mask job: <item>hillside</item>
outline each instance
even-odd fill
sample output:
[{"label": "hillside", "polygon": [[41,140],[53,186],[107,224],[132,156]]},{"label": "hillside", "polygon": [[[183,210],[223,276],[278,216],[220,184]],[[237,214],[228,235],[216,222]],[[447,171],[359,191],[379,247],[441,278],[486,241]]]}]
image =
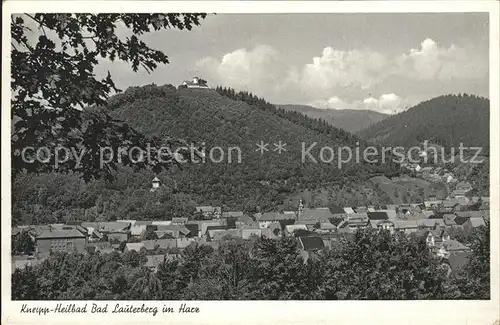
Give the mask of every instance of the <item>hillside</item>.
[{"label": "hillside", "polygon": [[320,109],[306,105],[279,105],[279,107],[287,111],[294,111],[299,112],[313,118],[318,118],[324,120],[334,127],[342,129],[352,133],[355,133],[383,120],[389,116],[389,115],[369,110],[356,110],[348,109],[342,110],[338,109]]},{"label": "hillside", "polygon": [[458,146],[462,143],[467,146],[489,146],[489,99],[483,98],[465,94],[463,95],[449,95],[437,97],[427,101],[422,102],[406,111],[390,117],[379,122],[358,133],[359,136],[365,139],[394,145],[409,146],[415,145],[427,140],[446,146]]},{"label": "hillside", "polygon": [[[134,171],[130,168],[120,168],[114,182],[106,183],[100,180],[84,183],[75,175],[46,174],[42,175],[24,175],[14,182],[15,201],[13,202],[15,219],[21,223],[46,221],[55,222],[73,216],[87,219],[160,219],[190,215],[197,204],[209,204],[251,212],[278,209],[295,209],[298,202],[297,194],[307,190],[313,191],[328,187],[332,203],[342,204],[356,197],[358,202],[363,202],[369,178],[375,175],[396,173],[396,167],[385,164],[349,163],[337,168],[336,147],[341,146],[354,147],[360,140],[351,134],[295,113],[287,113],[262,100],[256,100],[253,106],[244,101],[246,96],[235,95],[243,100],[234,100],[220,94],[216,90],[196,89],[175,89],[173,86],[151,86],[133,87],[109,100],[106,109],[114,118],[122,120],[141,132],[163,138],[172,137],[181,138],[196,145],[205,146],[206,163],[185,164],[157,175],[165,185],[160,191],[150,193],[151,181],[155,174],[149,170]],[[319,159],[319,151],[322,146],[331,147],[335,151],[333,163],[322,163]],[[316,146],[310,152],[319,162],[315,163],[308,159],[302,164],[302,143],[307,148],[315,142]],[[210,161],[210,150],[216,146],[222,148],[224,156],[220,163]],[[238,163],[238,150],[232,150],[232,162],[228,161],[229,147],[240,147],[242,162]],[[266,151],[261,155],[256,146],[261,141],[269,144]],[[280,155],[273,144],[281,141],[287,145]],[[370,193],[369,202],[377,203],[377,195]],[[213,156],[217,160],[220,156],[220,150],[216,149]]]}]

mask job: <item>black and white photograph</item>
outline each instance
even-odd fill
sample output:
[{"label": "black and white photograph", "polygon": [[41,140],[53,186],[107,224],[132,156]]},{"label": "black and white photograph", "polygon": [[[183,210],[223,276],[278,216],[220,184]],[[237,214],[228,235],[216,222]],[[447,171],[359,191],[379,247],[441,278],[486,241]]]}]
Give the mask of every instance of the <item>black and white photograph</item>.
[{"label": "black and white photograph", "polygon": [[[11,76],[2,75],[2,93],[9,95],[10,110],[2,108],[2,192],[2,206],[8,200],[9,210],[2,209],[2,283],[11,289],[6,299],[19,303],[13,312],[24,314],[140,314],[154,316],[199,313],[204,301],[328,301],[333,306],[340,301],[493,301],[498,295],[498,209],[498,185],[489,174],[498,173],[498,143],[491,141],[498,125],[498,106],[493,106],[491,78],[490,47],[499,47],[498,39],[491,41],[492,10],[498,10],[498,3],[485,1],[486,9],[461,12],[367,12],[359,1],[359,12],[297,12],[291,7],[275,13],[270,5],[257,12],[231,12],[200,4],[183,11],[164,4],[165,12],[132,12],[111,6],[107,10],[75,8],[74,12],[34,11],[34,7],[8,13],[3,45]],[[44,308],[44,302],[58,303]]]}]

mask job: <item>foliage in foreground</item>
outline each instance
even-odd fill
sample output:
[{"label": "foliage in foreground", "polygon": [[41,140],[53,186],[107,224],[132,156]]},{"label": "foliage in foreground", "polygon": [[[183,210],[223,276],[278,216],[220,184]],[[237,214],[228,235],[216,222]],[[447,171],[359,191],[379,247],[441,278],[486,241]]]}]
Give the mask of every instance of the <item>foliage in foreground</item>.
[{"label": "foliage in foreground", "polygon": [[100,300],[120,299],[157,300],[229,300],[233,299],[268,300],[292,299],[297,300],[323,299],[334,300],[455,299],[489,299],[489,256],[489,228],[477,230],[474,236],[475,250],[469,263],[461,273],[447,277],[447,271],[437,259],[431,256],[424,243],[412,237],[368,230],[360,232],[350,239],[342,239],[332,248],[317,254],[305,254],[299,250],[295,239],[288,237],[275,241],[264,239],[245,240],[230,238],[221,241],[217,249],[204,245],[189,245],[178,258],[160,263],[156,274],[145,267],[147,258],[144,252],[134,252],[86,255],[57,254],[50,257],[38,266],[15,270],[12,279],[12,299],[17,300],[91,299]]}]

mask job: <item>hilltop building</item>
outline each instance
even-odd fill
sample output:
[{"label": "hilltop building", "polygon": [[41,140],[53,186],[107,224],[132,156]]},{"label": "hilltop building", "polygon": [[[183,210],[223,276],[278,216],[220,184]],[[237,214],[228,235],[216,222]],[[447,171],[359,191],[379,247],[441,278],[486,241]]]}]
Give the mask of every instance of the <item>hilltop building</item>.
[{"label": "hilltop building", "polygon": [[207,84],[207,81],[198,77],[192,77],[194,78],[190,81],[183,81],[183,83],[177,88],[193,88],[210,89]]}]

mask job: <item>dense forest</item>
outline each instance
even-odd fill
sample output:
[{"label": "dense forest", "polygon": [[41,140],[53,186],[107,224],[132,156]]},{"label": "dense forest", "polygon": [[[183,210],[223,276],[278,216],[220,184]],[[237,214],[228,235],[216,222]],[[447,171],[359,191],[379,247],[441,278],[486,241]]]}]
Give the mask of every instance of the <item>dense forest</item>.
[{"label": "dense forest", "polygon": [[315,253],[301,254],[294,237],[285,237],[276,241],[260,238],[245,240],[226,237],[216,248],[206,245],[189,245],[180,255],[167,259],[159,265],[157,273],[144,266],[148,258],[145,252],[130,251],[123,254],[116,253],[83,255],[57,253],[38,265],[15,270],[12,279],[12,299],[17,300],[221,300],[239,299],[277,300],[282,299],[309,300],[313,299],[348,300],[382,299],[386,300],[429,299],[489,299],[490,272],[489,267],[489,226],[475,229],[471,237],[473,253],[463,268],[450,273],[440,260],[432,256],[423,240],[402,234],[392,235],[385,231],[377,232],[373,230],[360,231],[353,236],[339,239],[332,248]]},{"label": "dense forest", "polygon": [[420,103],[406,111],[383,120],[359,132],[358,135],[364,139],[375,140],[394,145],[407,146],[417,145],[425,140],[447,147],[453,146],[457,147],[462,143],[466,146],[481,146],[489,149],[489,116],[490,104],[488,99],[468,94],[461,94],[457,95],[444,95]]},{"label": "dense forest", "polygon": [[[317,158],[320,147],[327,146],[334,148],[341,146],[364,147],[365,143],[347,132],[333,127],[324,121],[313,119],[296,112],[286,112],[253,95],[231,91],[224,97],[214,90],[180,89],[168,85],[164,86],[149,85],[142,87],[133,87],[109,99],[106,106],[88,108],[94,111],[103,111],[140,133],[161,140],[179,138],[197,146],[208,156],[211,148],[217,146],[222,148],[241,147],[241,163],[237,163],[237,154],[233,153],[233,162],[228,162],[228,149],[224,151],[225,157],[221,163],[214,163],[208,158],[205,163],[186,163],[162,172],[118,166],[112,180],[105,181],[100,179],[84,182],[78,172],[62,173],[19,173],[13,180],[13,224],[63,222],[76,217],[87,220],[142,219],[169,219],[173,217],[190,215],[197,204],[210,204],[250,212],[295,208],[297,203],[289,200],[302,191],[329,188],[336,192],[335,205],[347,204],[351,197],[366,198],[366,187],[371,185],[367,181],[371,176],[384,174],[390,176],[398,172],[398,167],[394,164],[347,163],[339,169],[336,163],[309,162],[301,163],[301,143],[305,143],[307,147],[316,142],[316,147],[310,152]],[[150,193],[151,181],[156,174],[161,179],[164,186],[158,192]],[[254,149],[260,141],[270,142],[269,152],[261,154]],[[286,142],[286,151],[280,155],[273,151],[273,143]],[[367,199],[363,204],[373,202]],[[373,203],[378,203],[375,195]]]}]

